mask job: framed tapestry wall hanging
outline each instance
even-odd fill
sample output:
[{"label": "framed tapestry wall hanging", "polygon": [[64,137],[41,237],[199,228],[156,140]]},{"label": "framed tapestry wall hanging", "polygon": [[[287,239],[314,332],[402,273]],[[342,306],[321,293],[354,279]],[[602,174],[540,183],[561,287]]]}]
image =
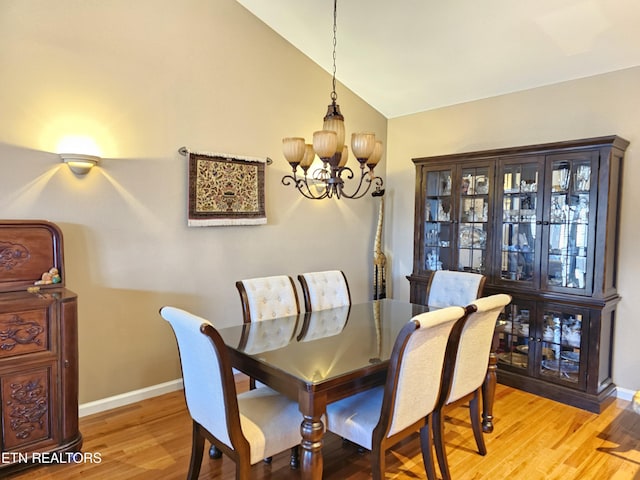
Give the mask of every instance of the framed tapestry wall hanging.
[{"label": "framed tapestry wall hanging", "polygon": [[265,171],[266,159],[219,154],[189,152],[188,226],[258,225],[267,223],[265,204]]}]

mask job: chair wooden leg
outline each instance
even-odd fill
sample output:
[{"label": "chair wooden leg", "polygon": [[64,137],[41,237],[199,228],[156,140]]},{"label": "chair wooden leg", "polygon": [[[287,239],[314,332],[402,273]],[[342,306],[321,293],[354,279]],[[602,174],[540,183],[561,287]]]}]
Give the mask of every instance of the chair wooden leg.
[{"label": "chair wooden leg", "polygon": [[487,452],[483,434],[479,404],[480,394],[480,389],[475,391],[470,403],[470,419],[479,454],[484,456]]},{"label": "chair wooden leg", "polygon": [[188,474],[187,479],[190,480],[197,480],[200,472],[204,449],[204,437],[199,429],[203,428],[194,420],[192,428],[192,449]]},{"label": "chair wooden leg", "polygon": [[290,468],[293,469],[297,469],[299,466],[299,446],[297,445],[291,448],[290,464]]},{"label": "chair wooden leg", "polygon": [[444,442],[444,416],[441,409],[436,411],[432,415],[432,423],[433,439],[437,458],[443,480],[450,480],[451,478],[446,457],[446,452]]},{"label": "chair wooden leg", "polygon": [[250,462],[248,458],[242,459],[238,458],[236,465],[236,480],[250,480],[251,466]]},{"label": "chair wooden leg", "polygon": [[427,424],[420,429],[421,448],[426,475],[428,480],[436,480],[433,452],[432,431],[432,421],[430,415],[427,420]]},{"label": "chair wooden leg", "polygon": [[372,476],[372,480],[384,480],[385,474],[385,450],[379,445],[377,445],[372,448],[371,452]]}]

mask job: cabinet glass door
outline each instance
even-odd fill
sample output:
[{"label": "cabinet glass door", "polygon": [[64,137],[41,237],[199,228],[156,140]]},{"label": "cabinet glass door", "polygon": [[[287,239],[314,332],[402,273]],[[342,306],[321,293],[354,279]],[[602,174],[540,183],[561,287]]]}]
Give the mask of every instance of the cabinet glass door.
[{"label": "cabinet glass door", "polygon": [[539,376],[546,378],[577,385],[582,383],[580,374],[581,366],[580,362],[582,349],[583,327],[586,323],[581,313],[573,312],[561,307],[556,308],[547,306],[544,310],[542,316],[542,325],[537,340],[541,346],[540,353]]},{"label": "cabinet glass door", "polygon": [[589,245],[590,225],[595,224],[595,200],[592,196],[592,186],[594,182],[592,175],[592,159],[587,155],[557,159],[551,163],[548,214],[548,239],[545,259],[545,282],[547,288],[577,293],[585,293],[590,289],[591,277],[589,266],[592,246]]},{"label": "cabinet glass door", "polygon": [[533,286],[537,284],[539,259],[540,237],[542,202],[541,190],[539,182],[542,178],[542,163],[538,157],[532,163],[518,163],[504,162],[501,168],[501,213],[501,224],[499,245],[500,267],[499,277],[501,282]]},{"label": "cabinet glass door", "polygon": [[457,270],[478,273],[485,273],[487,261],[486,257],[489,214],[489,198],[490,180],[488,167],[478,167],[476,168],[463,168],[461,174],[461,185],[459,193],[458,236],[457,235],[458,259]]},{"label": "cabinet glass door", "polygon": [[442,169],[444,170],[427,171],[425,175],[425,217],[423,237],[423,270],[428,271],[447,269],[452,269],[452,248],[453,238],[452,217],[456,215],[453,210],[453,196],[452,189],[453,173],[451,169]]},{"label": "cabinet glass door", "polygon": [[530,350],[533,351],[535,345],[533,336],[535,328],[535,306],[530,302],[515,300],[507,306],[502,316],[497,325],[497,330],[499,334],[499,341],[496,353],[499,364],[511,368],[528,370],[530,363]]}]

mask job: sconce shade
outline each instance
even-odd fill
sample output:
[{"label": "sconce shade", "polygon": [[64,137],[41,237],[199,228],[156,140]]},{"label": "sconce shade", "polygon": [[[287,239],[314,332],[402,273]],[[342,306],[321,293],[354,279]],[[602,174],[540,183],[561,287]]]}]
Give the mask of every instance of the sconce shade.
[{"label": "sconce shade", "polygon": [[301,168],[306,172],[313,162],[315,158],[315,152],[313,148],[313,145],[309,144],[305,144],[305,149],[304,156],[300,164]]},{"label": "sconce shade", "polygon": [[360,163],[365,163],[371,155],[375,147],[376,140],[375,139],[375,134],[371,133],[353,133],[352,136],[352,145],[351,143],[353,153]]},{"label": "sconce shade", "polygon": [[294,137],[290,137],[286,138],[283,138],[283,153],[286,159],[290,164],[295,165],[299,164],[302,161],[305,154],[305,142],[304,138]]},{"label": "sconce shade", "polygon": [[78,175],[86,175],[92,167],[98,164],[100,160],[100,157],[91,155],[71,153],[59,153],[60,157],[62,158],[63,162],[67,164],[72,171],[74,173]]},{"label": "sconce shade", "polygon": [[326,161],[336,153],[338,147],[337,136],[336,132],[331,130],[322,130],[314,132],[313,137],[313,147],[318,156],[323,160]]},{"label": "sconce shade", "polygon": [[367,165],[372,171],[380,160],[383,152],[382,150],[383,146],[383,141],[376,141],[373,152],[367,161]]}]

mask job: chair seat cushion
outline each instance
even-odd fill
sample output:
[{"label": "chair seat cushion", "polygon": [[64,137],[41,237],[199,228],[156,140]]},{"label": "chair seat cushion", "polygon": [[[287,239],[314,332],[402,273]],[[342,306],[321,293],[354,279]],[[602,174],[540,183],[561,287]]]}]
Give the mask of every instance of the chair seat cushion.
[{"label": "chair seat cushion", "polygon": [[383,397],[384,387],[380,386],[351,396],[327,405],[327,430],[370,450],[372,446],[372,433],[380,418]]},{"label": "chair seat cushion", "polygon": [[238,395],[238,405],[240,413],[241,428],[250,445],[251,458],[249,463],[253,464],[299,444],[301,440],[300,426],[302,421],[302,416],[298,408],[298,404],[268,387],[260,387]]}]

